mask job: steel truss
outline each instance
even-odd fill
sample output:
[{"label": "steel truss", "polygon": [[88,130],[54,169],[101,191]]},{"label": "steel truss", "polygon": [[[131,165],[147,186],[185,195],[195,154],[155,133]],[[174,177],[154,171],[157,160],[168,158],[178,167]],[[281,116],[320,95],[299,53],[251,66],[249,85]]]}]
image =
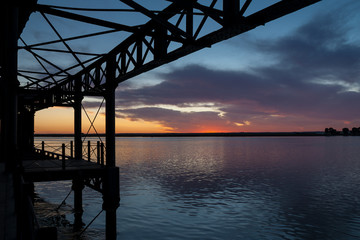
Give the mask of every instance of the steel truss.
[{"label": "steel truss", "polygon": [[[75,95],[88,96],[105,96],[107,87],[115,88],[120,83],[128,79],[202,49],[250,30],[322,0],[284,0],[246,16],[247,8],[252,5],[252,0],[245,0],[241,5],[239,0],[215,0],[207,1],[207,5],[203,4],[196,0],[166,0],[172,3],[161,11],[154,12],[149,10],[132,0],[120,0],[134,10],[152,19],[145,24],[138,26],[129,26],[97,19],[64,11],[52,6],[36,5],[35,10],[40,12],[47,19],[45,14],[58,16],[110,28],[112,30],[65,39],[61,36],[51,24],[49,20],[47,20],[59,38],[58,42],[62,42],[68,50],[61,50],[71,54],[77,60],[77,64],[66,69],[57,68],[59,72],[52,74],[46,70],[48,76],[38,79],[27,77],[30,83],[21,87],[21,91],[31,105],[37,110],[53,106],[73,105]],[[67,45],[67,41],[74,39],[112,32],[116,31],[126,31],[132,34],[105,55],[75,52]],[[22,46],[28,51],[32,52],[35,57],[40,59],[32,50],[40,50],[47,51],[47,48],[39,48],[40,44]],[[218,27],[209,33],[201,34],[208,20]],[[80,53],[94,56],[85,62],[81,62],[77,56]],[[82,66],[82,70],[73,75],[68,73],[69,69]],[[194,17],[202,19],[194,22]],[[23,70],[19,75],[26,76]],[[220,4],[222,8],[214,8]],[[86,66],[90,61],[94,61]]]}]

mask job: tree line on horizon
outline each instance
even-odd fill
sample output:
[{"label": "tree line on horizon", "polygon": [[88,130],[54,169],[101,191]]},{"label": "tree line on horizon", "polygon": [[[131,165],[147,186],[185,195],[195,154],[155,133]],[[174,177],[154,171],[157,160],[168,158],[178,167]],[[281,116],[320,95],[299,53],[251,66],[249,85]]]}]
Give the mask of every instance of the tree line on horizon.
[{"label": "tree line on horizon", "polygon": [[350,130],[349,128],[343,128],[342,131],[338,131],[335,129],[331,127],[329,128],[325,128],[325,135],[330,136],[338,135],[349,136],[360,136],[360,127],[354,127]]}]

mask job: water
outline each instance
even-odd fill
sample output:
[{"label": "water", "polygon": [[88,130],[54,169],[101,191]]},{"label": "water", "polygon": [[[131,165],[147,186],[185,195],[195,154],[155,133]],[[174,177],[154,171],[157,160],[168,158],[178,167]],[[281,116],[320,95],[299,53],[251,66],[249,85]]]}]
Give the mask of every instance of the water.
[{"label": "water", "polygon": [[[360,239],[360,160],[360,137],[220,137],[195,138],[116,138],[117,164],[120,168],[121,201],[118,211],[118,239],[282,239]],[[59,204],[70,190],[71,182],[37,184],[36,190],[45,201]],[[85,188],[84,197],[84,222],[88,223],[101,209],[102,200],[101,195]],[[84,239],[103,239],[105,216],[103,212],[83,236]],[[72,200],[71,195],[62,213],[68,221],[72,222],[72,214],[67,208],[71,208]]]}]

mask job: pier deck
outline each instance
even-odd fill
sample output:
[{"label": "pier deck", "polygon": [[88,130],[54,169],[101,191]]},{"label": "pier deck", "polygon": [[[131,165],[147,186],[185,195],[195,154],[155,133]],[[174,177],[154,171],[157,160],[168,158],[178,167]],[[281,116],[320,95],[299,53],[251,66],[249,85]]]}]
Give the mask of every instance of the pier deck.
[{"label": "pier deck", "polygon": [[33,153],[25,157],[23,162],[24,172],[24,178],[33,182],[48,181],[71,180],[77,177],[87,178],[102,177],[106,169],[106,167],[96,163],[83,160],[71,159],[66,159],[63,163],[63,159],[55,159],[48,157],[42,155],[37,153]]}]

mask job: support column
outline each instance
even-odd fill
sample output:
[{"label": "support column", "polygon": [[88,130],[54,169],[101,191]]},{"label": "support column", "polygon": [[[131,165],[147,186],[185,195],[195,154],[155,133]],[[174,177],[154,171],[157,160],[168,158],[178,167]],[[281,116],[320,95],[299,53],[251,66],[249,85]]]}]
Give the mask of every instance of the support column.
[{"label": "support column", "polygon": [[104,176],[103,193],[103,208],[106,212],[106,239],[116,239],[117,231],[116,211],[119,205],[119,169],[115,165],[115,159],[116,161],[115,152],[116,152],[115,145],[115,90],[117,85],[115,82],[115,77],[116,65],[115,56],[113,56],[107,61],[106,78],[106,91],[105,95],[106,105],[106,170],[106,176]]},{"label": "support column", "polygon": [[1,138],[0,143],[0,161],[6,162],[6,166],[9,171],[13,171],[17,164],[17,110],[17,91],[19,83],[17,79],[17,51],[18,29],[18,8],[10,4],[1,3],[0,18],[0,32],[1,36],[0,45],[0,59],[1,57],[0,66],[0,132]]},{"label": "support column", "polygon": [[115,91],[116,87],[115,80],[115,72],[116,68],[115,64],[117,64],[113,58],[107,62],[106,77],[107,80],[106,85],[105,95],[106,109],[106,160],[106,166],[111,167],[115,167]]},{"label": "support column", "polygon": [[118,209],[120,199],[119,194],[119,167],[107,167],[104,179],[103,190],[103,208],[106,212],[106,240],[116,240],[117,232],[116,210]]},{"label": "support column", "polygon": [[83,212],[83,208],[82,204],[83,200],[82,192],[84,188],[84,182],[82,178],[81,177],[73,179],[72,184],[72,188],[74,192],[74,231],[77,231],[81,229],[83,225],[82,218]]},{"label": "support column", "polygon": [[28,131],[28,145],[30,148],[30,150],[33,150],[34,148],[34,136],[35,128],[34,130],[35,123],[34,118],[35,120],[35,112],[33,108],[32,108],[30,112],[28,114],[29,127],[27,131]]},{"label": "support column", "polygon": [[[81,90],[81,79],[77,79],[75,83],[75,91],[76,93],[74,107],[74,131],[75,153],[75,159],[80,161],[82,158],[82,108],[81,103],[82,99]],[[74,193],[74,231],[80,230],[83,225],[82,218],[83,213],[82,200],[82,191],[84,187],[84,181],[79,175],[77,178],[73,179],[72,186]]]},{"label": "support column", "polygon": [[[80,160],[82,159],[82,105],[81,107],[82,96],[80,95],[80,91],[76,91],[77,95],[75,96],[74,111],[74,132],[75,152],[75,159]],[[78,83],[80,81],[76,81],[76,88],[81,88],[81,83],[82,82]]]}]

